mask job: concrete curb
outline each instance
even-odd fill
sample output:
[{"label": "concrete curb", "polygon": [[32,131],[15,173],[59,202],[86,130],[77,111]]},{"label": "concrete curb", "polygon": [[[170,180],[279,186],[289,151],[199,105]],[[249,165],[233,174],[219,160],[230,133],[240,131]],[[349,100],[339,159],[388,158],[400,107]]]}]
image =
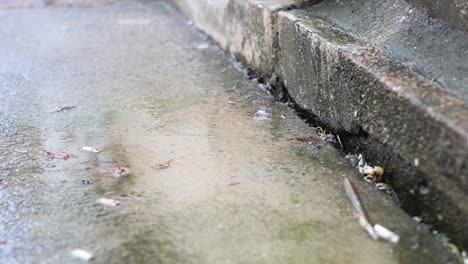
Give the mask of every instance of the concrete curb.
[{"label": "concrete curb", "polygon": [[[193,20],[197,27],[209,35],[226,50],[248,65],[257,69],[266,77],[274,73],[282,77],[292,99],[302,108],[318,118],[323,125],[342,135],[357,139],[353,150],[365,152],[372,162],[385,166],[387,175],[391,175],[390,181],[401,195],[414,202],[415,206],[406,206],[410,213],[426,213],[425,217],[438,228],[450,233],[463,247],[468,247],[468,203],[466,197],[468,190],[467,164],[468,156],[468,103],[422,74],[417,74],[373,43],[342,31],[331,23],[304,8],[315,9],[309,1],[261,1],[257,0],[239,1],[230,0],[204,1],[173,0],[180,10]],[[378,142],[373,146],[368,142]]]},{"label": "concrete curb", "polygon": [[278,60],[276,51],[278,43],[276,25],[277,12],[298,7],[307,1],[301,0],[268,0],[230,1],[232,0],[209,1],[173,0],[173,2],[178,8],[182,12],[195,23],[197,27],[218,42],[221,47],[228,52],[236,57],[241,62],[254,68],[264,75],[268,75],[274,72],[277,67]]},{"label": "concrete curb", "polygon": [[281,54],[281,71],[290,94],[299,105],[317,115],[320,120],[335,130],[356,135],[364,133],[385,145],[407,165],[406,172],[394,165],[395,159],[388,158],[385,151],[376,150],[371,160],[384,166],[387,172],[393,176],[391,182],[394,187],[412,194],[406,194],[415,202],[419,201],[419,206],[426,206],[430,212],[426,217],[441,215],[443,221],[432,219],[432,224],[437,222],[445,230],[455,223],[456,233],[461,235],[458,240],[467,244],[466,223],[463,219],[468,219],[468,204],[464,202],[467,183],[465,167],[468,151],[467,141],[468,137],[468,111],[464,101],[446,93],[436,85],[406,70],[405,68],[348,36],[341,33],[320,20],[300,19],[300,10],[286,13],[280,13],[279,25]]}]

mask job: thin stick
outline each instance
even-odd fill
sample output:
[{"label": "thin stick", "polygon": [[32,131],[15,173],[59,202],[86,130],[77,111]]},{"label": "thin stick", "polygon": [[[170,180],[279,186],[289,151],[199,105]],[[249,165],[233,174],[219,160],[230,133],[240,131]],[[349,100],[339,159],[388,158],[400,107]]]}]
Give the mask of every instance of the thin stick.
[{"label": "thin stick", "polygon": [[344,150],[344,148],[339,135],[337,134],[336,136],[339,143],[342,149]]},{"label": "thin stick", "polygon": [[378,240],[378,236],[374,229],[364,208],[359,197],[359,195],[356,189],[353,184],[349,179],[348,177],[345,177],[344,182],[344,186],[345,190],[353,205],[357,213],[360,225],[365,229],[374,240]]}]

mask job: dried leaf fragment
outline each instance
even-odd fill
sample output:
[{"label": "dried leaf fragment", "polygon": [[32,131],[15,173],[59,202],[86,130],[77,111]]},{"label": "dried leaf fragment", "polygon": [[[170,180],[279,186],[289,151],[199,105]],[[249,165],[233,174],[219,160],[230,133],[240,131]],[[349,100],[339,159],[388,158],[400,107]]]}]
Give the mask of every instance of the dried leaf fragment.
[{"label": "dried leaf fragment", "polygon": [[61,159],[66,160],[70,158],[70,156],[69,154],[56,151],[47,151],[47,158],[50,160],[57,159]]},{"label": "dried leaf fragment", "polygon": [[291,140],[300,141],[298,142],[308,143],[322,141],[322,139],[320,137],[316,136],[309,136],[307,137],[294,137],[289,140]]},{"label": "dried leaf fragment", "polygon": [[157,167],[155,168],[162,169],[166,169],[170,166],[173,161],[173,159],[169,160],[165,162],[160,163],[155,165]]},{"label": "dried leaf fragment", "polygon": [[115,168],[111,168],[104,171],[105,173],[110,174],[115,177],[127,176],[130,175],[130,171],[129,168],[125,167],[123,167],[120,165],[119,165]]}]

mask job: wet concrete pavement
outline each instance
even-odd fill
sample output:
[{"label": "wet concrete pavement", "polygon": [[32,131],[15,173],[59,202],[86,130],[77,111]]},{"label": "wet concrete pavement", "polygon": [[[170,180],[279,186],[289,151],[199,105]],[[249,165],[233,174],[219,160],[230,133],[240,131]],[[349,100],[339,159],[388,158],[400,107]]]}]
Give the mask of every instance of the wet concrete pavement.
[{"label": "wet concrete pavement", "polygon": [[[419,226],[387,197],[359,179],[340,152],[321,141],[319,150],[289,139],[316,133],[285,105],[277,103],[254,81],[248,80],[222,52],[194,29],[165,2],[158,1],[106,3],[91,8],[61,7],[20,8],[10,5],[0,13],[0,168],[0,263],[80,263],[69,253],[78,247],[94,254],[93,263],[458,263],[458,259],[442,246],[423,226]],[[398,245],[372,240],[359,226],[354,216],[354,210],[342,187],[344,175],[350,176],[357,185],[372,219],[398,232],[402,238]],[[47,160],[46,153],[49,149],[72,154],[69,160]],[[119,165],[129,167],[130,176],[114,177],[104,172]],[[100,196],[120,201],[120,206],[107,207],[95,202]],[[259,109],[271,113],[271,119],[261,121],[253,118]],[[81,146],[93,146],[104,150],[100,154],[81,152]],[[55,106],[78,106],[68,111],[54,113]],[[156,165],[172,159],[169,169],[158,169]]]}]

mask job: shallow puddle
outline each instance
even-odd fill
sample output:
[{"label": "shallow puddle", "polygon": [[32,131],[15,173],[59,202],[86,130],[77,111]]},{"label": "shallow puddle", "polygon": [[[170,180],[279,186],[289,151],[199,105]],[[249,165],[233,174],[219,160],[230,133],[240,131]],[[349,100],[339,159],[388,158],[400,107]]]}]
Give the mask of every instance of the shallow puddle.
[{"label": "shallow puddle", "polygon": [[[355,178],[373,219],[402,234],[402,243],[396,246],[371,240],[354,218],[354,211],[342,187],[342,176],[356,177],[356,173],[337,150],[323,142],[319,149],[290,138],[311,136],[315,131],[300,120],[290,108],[277,102],[254,82],[247,80],[214,45],[199,50],[195,44],[207,41],[164,3],[156,1],[145,4],[126,3],[93,9],[37,9],[31,12],[3,11],[0,21],[5,26],[0,30],[9,37],[0,43],[0,56],[5,59],[0,65],[0,147],[0,205],[3,209],[0,221],[0,263],[69,263],[74,261],[69,252],[78,248],[91,252],[95,263],[439,263],[457,262],[432,236],[422,230],[387,197]],[[70,154],[69,160],[47,159],[49,149]],[[128,176],[115,177],[106,171],[119,166],[129,170]],[[112,207],[97,203],[98,198],[107,198],[120,203]],[[83,145],[104,150],[99,153],[83,152]],[[52,113],[56,107],[78,106],[68,111]],[[129,27],[115,21],[128,21],[129,17],[138,22]],[[268,114],[268,118],[255,118],[260,109]],[[141,21],[152,21],[149,26]]]}]

